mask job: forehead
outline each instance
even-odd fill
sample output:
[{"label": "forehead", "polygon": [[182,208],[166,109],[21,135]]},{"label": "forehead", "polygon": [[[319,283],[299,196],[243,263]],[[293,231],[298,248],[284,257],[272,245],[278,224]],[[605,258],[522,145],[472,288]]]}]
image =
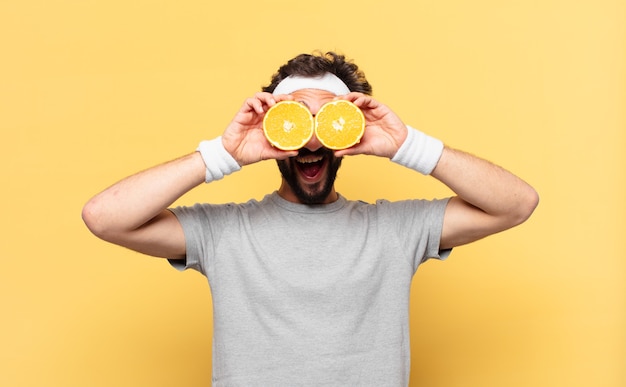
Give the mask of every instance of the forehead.
[{"label": "forehead", "polygon": [[302,89],[293,92],[292,95],[296,101],[304,102],[307,104],[325,103],[330,101],[335,98],[335,94],[324,90],[314,89]]}]

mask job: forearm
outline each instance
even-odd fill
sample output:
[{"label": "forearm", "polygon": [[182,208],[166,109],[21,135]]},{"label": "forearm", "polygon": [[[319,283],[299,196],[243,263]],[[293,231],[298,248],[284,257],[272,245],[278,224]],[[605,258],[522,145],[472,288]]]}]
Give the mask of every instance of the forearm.
[{"label": "forearm", "polygon": [[265,111],[277,101],[270,93],[259,93],[253,98],[248,98],[223,135],[208,141],[202,141],[194,153],[138,173],[119,182],[92,198],[83,208],[82,217],[88,228],[97,236],[105,240],[146,254],[164,257],[184,257],[186,247],[182,227],[173,213],[166,209],[187,192],[204,182],[218,180],[229,174],[240,170],[241,166],[267,159],[294,156],[286,152],[275,150],[265,139],[262,132],[259,128]]},{"label": "forearm", "polygon": [[92,198],[85,206],[83,210],[83,218],[91,231],[102,238],[108,239],[106,235],[134,231],[154,218],[184,194],[205,181],[206,168],[201,156],[198,152],[194,153],[138,173],[122,180]]},{"label": "forearm", "polygon": [[538,199],[535,190],[520,178],[500,167],[482,159],[461,151],[445,147],[437,165],[431,175],[445,184],[464,201],[489,215],[510,218],[510,222],[517,223],[526,219],[535,207]]},{"label": "forearm", "polygon": [[429,174],[450,188],[457,196],[450,199],[444,217],[440,248],[450,248],[471,242],[520,224],[531,215],[538,203],[538,196],[535,190],[521,179],[506,170],[487,161],[463,152],[446,147],[440,141],[412,129],[409,135],[392,160],[400,164],[425,174]]}]

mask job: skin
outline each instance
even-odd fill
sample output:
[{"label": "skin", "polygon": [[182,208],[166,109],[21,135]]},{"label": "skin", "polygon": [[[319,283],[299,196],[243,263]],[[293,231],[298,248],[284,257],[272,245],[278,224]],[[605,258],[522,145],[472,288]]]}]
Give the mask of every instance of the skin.
[{"label": "skin", "polygon": [[[337,97],[329,92],[313,89],[305,89],[286,95],[274,96],[268,93],[259,93],[246,100],[222,135],[223,146],[242,167],[264,160],[275,159],[293,173],[295,181],[306,194],[321,193],[333,158],[362,154],[388,158],[392,158],[407,137],[407,127],[392,110],[370,96],[358,93]],[[84,206],[82,216],[89,229],[100,238],[151,256],[183,259],[185,255],[185,240],[181,226],[175,217],[167,208],[185,193],[205,182],[205,165],[199,153],[195,152],[172,161],[151,168],[126,178],[97,194]],[[440,247],[444,249],[466,244],[520,224],[531,215],[538,203],[538,195],[532,187],[511,173],[487,161],[461,151],[445,147],[440,159],[431,176],[451,188],[455,195],[446,206]],[[312,156],[299,156],[299,151],[282,151],[272,147],[262,133],[262,122],[265,112],[280,100],[296,100],[307,106],[314,116],[323,104],[336,98],[348,100],[360,107],[366,119],[365,133],[360,143],[349,149],[335,151],[333,155],[326,155],[322,169],[314,176],[306,176],[299,171],[296,163]],[[289,202],[302,203],[301,198],[284,177],[277,193]],[[332,183],[326,193],[316,200],[320,203],[329,203],[337,200],[338,195]],[[314,135],[304,148],[311,152],[319,151],[323,147]]]},{"label": "skin", "polygon": [[[279,195],[287,200],[297,203],[313,204],[314,202],[325,204],[337,200],[338,196],[334,187],[334,175],[331,171],[332,165],[340,162],[340,158],[336,157],[331,151],[324,148],[315,135],[304,147],[299,156],[279,161],[279,166],[283,175],[282,183],[278,191]],[[290,97],[305,105],[315,117],[321,106],[335,98],[334,94],[324,91],[312,89],[307,89],[293,92]],[[297,166],[298,162],[316,160],[322,156],[324,163],[320,172],[312,177],[306,175],[300,172]],[[292,174],[294,182],[290,183],[285,177],[286,173]],[[309,201],[305,198],[317,198]],[[299,190],[303,194],[298,194]]]}]

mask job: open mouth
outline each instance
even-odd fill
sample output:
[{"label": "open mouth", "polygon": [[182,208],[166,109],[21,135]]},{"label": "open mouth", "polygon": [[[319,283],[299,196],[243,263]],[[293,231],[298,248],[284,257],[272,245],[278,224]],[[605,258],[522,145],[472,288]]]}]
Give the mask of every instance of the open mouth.
[{"label": "open mouth", "polygon": [[316,178],[322,172],[326,162],[328,158],[324,156],[326,155],[315,153],[311,154],[296,156],[295,160],[295,164],[300,173],[307,178],[312,179]]}]

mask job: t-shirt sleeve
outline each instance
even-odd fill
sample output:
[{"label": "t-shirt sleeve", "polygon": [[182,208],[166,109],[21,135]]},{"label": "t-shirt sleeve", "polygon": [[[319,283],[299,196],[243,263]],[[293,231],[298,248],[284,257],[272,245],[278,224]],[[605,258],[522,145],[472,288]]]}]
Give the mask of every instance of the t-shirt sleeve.
[{"label": "t-shirt sleeve", "polygon": [[388,219],[384,222],[385,226],[400,245],[403,253],[410,262],[415,270],[422,263],[429,259],[445,259],[451,254],[451,249],[441,250],[440,245],[445,211],[449,198],[433,200],[410,200],[394,202],[379,201],[378,206],[389,207],[389,211],[384,211]]},{"label": "t-shirt sleeve", "polygon": [[202,205],[198,204],[191,207],[177,207],[169,209],[177,218],[183,229],[186,247],[186,255],[184,259],[168,259],[169,263],[178,270],[182,271],[188,269],[192,269],[206,275],[207,266],[206,259],[209,253],[205,250],[212,244],[207,243],[212,237],[211,228],[208,219],[208,208]]},{"label": "t-shirt sleeve", "polygon": [[445,260],[450,254],[453,249],[441,249],[440,245],[443,227],[444,215],[449,199],[444,199],[442,200],[437,200],[429,202],[430,204],[425,212],[425,216],[429,220],[425,223],[429,226],[428,233],[429,238],[427,251],[422,260],[422,262],[429,259]]}]

